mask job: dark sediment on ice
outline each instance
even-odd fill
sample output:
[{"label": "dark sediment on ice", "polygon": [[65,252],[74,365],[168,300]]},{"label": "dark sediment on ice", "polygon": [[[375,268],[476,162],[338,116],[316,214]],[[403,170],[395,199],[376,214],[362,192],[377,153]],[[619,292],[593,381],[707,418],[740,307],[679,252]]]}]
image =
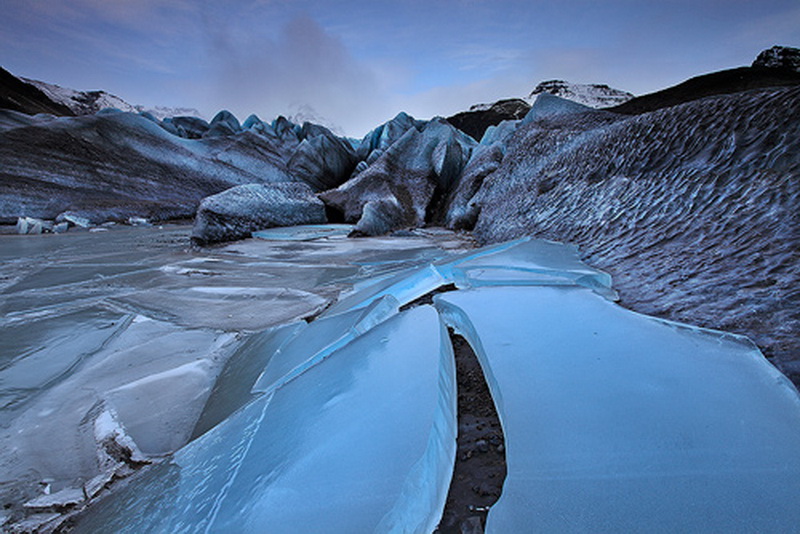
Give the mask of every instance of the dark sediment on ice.
[{"label": "dark sediment on ice", "polygon": [[484,531],[488,510],[499,498],[506,475],[505,444],[501,424],[480,364],[472,348],[464,338],[449,330],[455,356],[458,391],[458,434],[455,467],[442,519],[436,532],[443,534],[479,533]]}]

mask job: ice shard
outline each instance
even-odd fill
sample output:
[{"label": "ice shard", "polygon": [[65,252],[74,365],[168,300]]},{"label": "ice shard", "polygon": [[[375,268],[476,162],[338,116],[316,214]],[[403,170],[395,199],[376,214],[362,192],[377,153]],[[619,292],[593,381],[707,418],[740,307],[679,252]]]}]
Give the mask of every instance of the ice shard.
[{"label": "ice shard", "polygon": [[455,387],[452,348],[444,328],[432,306],[421,306],[393,316],[289,382],[260,396],[145,475],[90,509],[76,525],[75,532],[315,532],[432,532],[440,517],[451,476],[455,451]]},{"label": "ice shard", "polygon": [[488,513],[487,532],[735,532],[793,532],[800,522],[800,397],[790,382],[770,365],[746,338],[651,318],[628,311],[583,288],[554,286],[527,287],[485,287],[438,295],[434,302],[449,323],[467,338],[480,358],[505,432],[508,474],[501,497]]}]

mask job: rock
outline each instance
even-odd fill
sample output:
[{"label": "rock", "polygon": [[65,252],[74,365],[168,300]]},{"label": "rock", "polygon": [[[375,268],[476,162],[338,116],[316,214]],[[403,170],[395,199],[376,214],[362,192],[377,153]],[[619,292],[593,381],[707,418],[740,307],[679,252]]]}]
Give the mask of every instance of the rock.
[{"label": "rock", "polygon": [[314,195],[310,187],[302,183],[250,184],[235,187],[218,194],[203,199],[197,213],[192,234],[192,241],[200,245],[233,240],[249,237],[253,231],[278,226],[289,226],[307,224],[317,224],[326,222],[324,205]]},{"label": "rock", "polygon": [[[476,144],[473,140],[442,119],[435,119],[426,124],[421,132],[412,127],[385,151],[372,165],[338,188],[320,194],[320,198],[328,205],[343,213],[345,221],[357,223],[356,230],[367,235],[375,235],[406,227],[416,227],[425,224],[426,220],[435,218],[444,198],[455,185]],[[381,209],[389,210],[385,215],[376,212]],[[365,211],[365,206],[371,202],[373,206]]]},{"label": "rock", "polygon": [[34,218],[26,217],[18,217],[16,225],[16,232],[21,235],[28,234],[42,234],[43,228],[42,221]]},{"label": "rock", "polygon": [[152,226],[150,222],[145,218],[141,217],[129,217],[127,221],[127,223],[131,226]]},{"label": "rock", "polygon": [[77,214],[73,212],[65,212],[57,216],[56,221],[60,223],[63,221],[82,228],[89,228],[93,225],[89,218]]},{"label": "rock", "polygon": [[504,121],[517,120],[521,119],[527,114],[531,107],[529,103],[521,99],[509,99],[499,101],[491,105],[485,106],[473,106],[473,110],[456,114],[447,118],[448,122],[476,140],[480,140],[488,128],[499,124]]},{"label": "rock", "polygon": [[752,66],[765,68],[786,70],[800,73],[800,49],[796,48],[781,46],[774,46],[769,49],[762,51],[753,62]]}]

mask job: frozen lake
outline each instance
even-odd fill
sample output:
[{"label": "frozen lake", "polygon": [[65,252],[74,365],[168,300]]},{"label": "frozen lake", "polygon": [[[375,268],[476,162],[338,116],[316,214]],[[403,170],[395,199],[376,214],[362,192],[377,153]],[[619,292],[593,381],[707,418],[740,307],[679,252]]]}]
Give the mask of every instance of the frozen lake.
[{"label": "frozen lake", "polygon": [[73,526],[77,532],[214,532],[311,531],[323,524],[328,532],[432,532],[441,517],[456,458],[456,377],[449,329],[463,336],[477,355],[505,434],[507,473],[500,498],[487,514],[486,532],[551,531],[789,531],[800,521],[795,502],[800,498],[800,395],[747,338],[649,317],[619,307],[610,276],[581,262],[576,247],[527,238],[475,250],[466,237],[433,228],[387,238],[347,238],[348,226],[269,229],[253,239],[206,249],[188,248],[188,228],[113,228],[106,232],[2,238],[2,424],[0,465],[7,520],[32,527],[58,523],[61,513],[91,503]]}]

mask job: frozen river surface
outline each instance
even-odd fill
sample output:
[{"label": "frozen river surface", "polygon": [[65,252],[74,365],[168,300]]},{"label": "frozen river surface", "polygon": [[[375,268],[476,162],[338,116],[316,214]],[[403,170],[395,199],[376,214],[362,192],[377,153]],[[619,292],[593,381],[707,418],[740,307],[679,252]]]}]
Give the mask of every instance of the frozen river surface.
[{"label": "frozen river surface", "polygon": [[91,505],[68,523],[78,532],[361,532],[432,532],[441,517],[456,455],[456,378],[448,328],[464,336],[477,354],[505,433],[507,475],[500,499],[487,515],[487,532],[558,531],[792,531],[800,521],[800,398],[791,383],[771,366],[747,338],[651,318],[620,308],[609,276],[580,262],[576,248],[529,238],[475,250],[463,236],[435,230],[416,231],[404,237],[347,239],[347,227],[309,227],[259,232],[259,238],[211,249],[187,249],[187,229],[120,229],[107,232],[2,239],[2,423],[0,469],[6,521],[21,530],[59,524],[69,512]]}]

